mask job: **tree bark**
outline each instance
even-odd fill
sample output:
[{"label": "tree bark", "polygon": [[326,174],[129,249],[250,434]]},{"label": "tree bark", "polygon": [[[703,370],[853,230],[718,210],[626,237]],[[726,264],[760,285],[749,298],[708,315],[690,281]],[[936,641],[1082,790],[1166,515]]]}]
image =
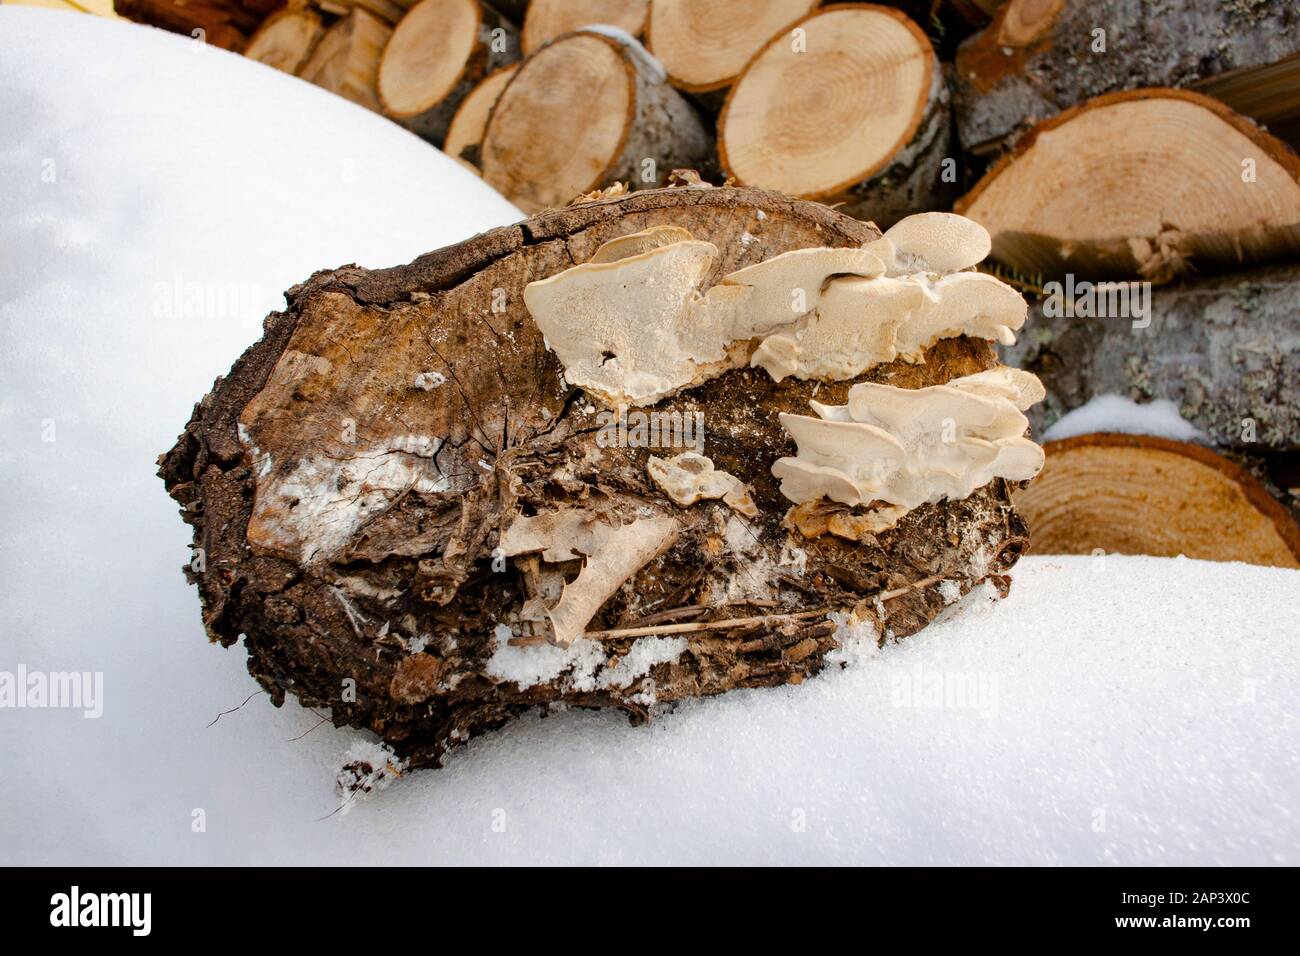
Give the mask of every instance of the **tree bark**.
[{"label": "tree bark", "polygon": [[1293,2],[1229,4],[1216,0],[1179,0],[1165,5],[1157,16],[1147,0],[1011,0],[1000,7],[991,25],[959,47],[955,63],[958,130],[964,148],[984,155],[995,151],[1006,137],[1103,93],[1147,87],[1185,87],[1230,70],[1267,66],[1294,53],[1300,43],[1300,11]]},{"label": "tree bark", "polygon": [[1300,266],[1286,266],[1156,288],[1149,302],[1150,325],[1139,329],[1129,317],[1098,318],[1067,314],[1042,302],[1033,305],[1021,341],[1002,350],[1006,363],[1035,372],[1048,390],[1046,399],[1027,413],[1036,432],[1100,394],[1115,393],[1140,401],[1167,399],[1218,448],[1254,452],[1300,451]]},{"label": "tree bark", "polygon": [[[719,501],[679,508],[646,477],[649,449],[601,447],[590,402],[567,382],[522,301],[525,284],[585,261],[610,238],[660,225],[682,226],[720,249],[717,277],[791,249],[819,246],[858,247],[879,235],[872,227],[823,207],[752,189],[676,187],[558,209],[421,257],[408,265],[374,272],[351,266],[318,274],[288,292],[288,308],[267,318],[264,335],[199,404],[176,446],[160,458],[160,475],[194,529],[197,560],[186,573],[198,585],[210,639],[230,646],[244,634],[250,671],[279,704],[290,690],[307,706],[329,707],[335,723],[372,729],[413,766],[437,765],[447,748],[545,703],[613,707],[644,720],[651,702],[802,681],[822,668],[848,638],[827,612],[852,609],[885,637],[910,635],[936,616],[954,596],[990,579],[1002,588],[1027,536],[1000,479],[964,499],[919,507],[889,531],[856,543],[830,535],[797,539],[781,524],[788,505],[769,466],[794,448],[777,421],[777,411],[807,411],[809,399],[841,403],[852,383],[774,382],[762,369],[742,368],[674,396],[672,407],[705,415],[708,456],[750,487],[760,515],[746,523]],[[499,536],[508,524],[563,506],[598,508],[616,516],[674,515],[681,532],[601,607],[562,673],[502,678],[499,655],[530,651],[564,655],[559,647],[520,648],[522,619],[538,575],[536,558],[500,559]],[[909,388],[941,383],[997,364],[986,341],[942,339],[919,365],[898,361],[861,377]],[[684,641],[682,652],[652,665],[630,652],[638,638],[666,634]],[[433,489],[417,479],[435,471],[447,480]]]}]

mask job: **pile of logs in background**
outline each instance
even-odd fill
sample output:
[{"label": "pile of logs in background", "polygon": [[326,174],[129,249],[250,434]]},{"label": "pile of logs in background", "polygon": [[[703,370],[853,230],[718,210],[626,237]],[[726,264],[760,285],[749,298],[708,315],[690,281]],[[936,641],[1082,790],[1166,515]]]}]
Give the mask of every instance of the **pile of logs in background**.
[{"label": "pile of logs in background", "polygon": [[[988,268],[1035,302],[1023,338],[1003,358],[1037,373],[1049,389],[1036,429],[1103,394],[1171,400],[1204,437],[1197,444],[1133,436],[1089,435],[1051,444],[1043,477],[1018,497],[1039,552],[1176,554],[1300,567],[1300,158],[1300,0],[906,0],[885,4],[820,4],[813,0],[418,0],[117,0],[122,16],[205,39],[312,82],[400,123],[470,167],[528,214],[619,184],[635,190],[665,185],[675,169],[696,169],[705,180],[766,188],[820,201],[885,228],[913,211],[955,210],[985,225],[994,239]],[[1146,317],[1113,313],[1130,291]]]}]

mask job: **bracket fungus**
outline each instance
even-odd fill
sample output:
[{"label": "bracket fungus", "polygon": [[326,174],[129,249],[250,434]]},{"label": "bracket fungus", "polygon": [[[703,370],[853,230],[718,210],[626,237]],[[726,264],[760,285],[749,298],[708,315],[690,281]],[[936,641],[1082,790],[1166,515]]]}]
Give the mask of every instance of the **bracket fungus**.
[{"label": "bracket fungus", "polygon": [[979,225],[948,213],[926,213],[906,218],[865,248],[816,247],[793,250],[725,275],[707,289],[704,284],[720,260],[717,246],[693,238],[684,227],[659,227],[616,238],[598,248],[588,261],[526,286],[526,306],[565,369],[565,379],[610,407],[650,404],[746,364],[766,369],[776,381],[789,377],[843,381],[901,356],[912,361],[938,339],[968,335],[1011,345],[1027,314],[1027,305],[1014,289],[990,275],[962,272],[988,254],[989,236]]},{"label": "bracket fungus", "polygon": [[780,422],[798,444],[798,455],[779,459],[771,468],[787,498],[800,505],[826,498],[843,504],[872,506],[865,528],[874,533],[892,528],[901,517],[922,504],[964,498],[996,478],[1025,482],[1038,474],[1044,463],[1043,449],[1024,436],[1030,425],[1022,410],[1043,397],[1043,387],[1032,374],[1017,369],[999,368],[926,388],[906,389],[875,383],[860,383],[849,389],[847,405],[831,406],[810,402],[818,418],[781,413]]}]

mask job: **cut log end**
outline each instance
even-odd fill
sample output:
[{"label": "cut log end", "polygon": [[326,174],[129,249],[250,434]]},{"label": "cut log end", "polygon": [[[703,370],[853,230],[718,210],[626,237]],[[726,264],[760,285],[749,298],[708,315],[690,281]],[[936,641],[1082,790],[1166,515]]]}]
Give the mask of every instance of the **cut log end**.
[{"label": "cut log end", "polygon": [[329,28],[317,44],[299,75],[305,80],[333,92],[369,109],[379,111],[381,106],[376,89],[378,68],[381,54],[392,33],[391,26],[361,8],[353,8],[351,12]]},{"label": "cut log end", "polygon": [[731,85],[740,74],[748,61],[773,37],[781,33],[811,12],[820,0],[660,0],[651,5],[646,33],[649,49],[662,62],[674,87],[693,93],[711,92]]},{"label": "cut log end", "polygon": [[477,169],[480,143],[492,109],[518,66],[513,64],[493,73],[472,90],[461,103],[449,125],[443,148],[452,157],[469,163]]},{"label": "cut log end", "polygon": [[512,26],[490,7],[475,0],[421,0],[401,20],[384,50],[378,71],[377,92],[385,113],[419,135],[442,147],[453,118],[469,94],[489,75],[519,58],[518,39]]},{"label": "cut log end", "polygon": [[245,56],[287,73],[297,74],[307,62],[311,54],[324,32],[320,16],[310,9],[290,9],[274,14],[265,21],[251,38],[244,52]]},{"label": "cut log end", "polygon": [[725,170],[739,182],[776,189],[806,198],[830,199],[842,197],[887,167],[916,134],[935,96],[937,63],[929,41],[919,27],[898,10],[868,5],[841,5],[811,15],[772,39],[752,61],[730,92],[719,123],[719,151]]},{"label": "cut log end", "polygon": [[532,54],[548,42],[568,33],[593,25],[603,25],[616,28],[634,37],[639,37],[644,31],[651,0],[531,0],[526,11],[521,39],[524,54]]},{"label": "cut log end", "polygon": [[1051,554],[1091,554],[1101,552],[1186,557],[1292,568],[1300,568],[1300,531],[1291,515],[1254,478],[1229,460],[1201,446],[1153,437],[1102,433],[1047,443],[1045,468],[1036,480],[1014,495],[1015,506],[1029,524],[1033,552]]},{"label": "cut log end", "polygon": [[662,185],[674,168],[698,168],[706,162],[711,141],[694,111],[637,52],[616,39],[601,34],[578,32],[556,40],[525,60],[497,100],[484,131],[480,156],[483,178],[527,212],[566,204],[575,198],[616,181],[632,181],[640,185]]},{"label": "cut log end", "polygon": [[403,17],[384,51],[378,75],[378,91],[386,112],[396,118],[407,118],[424,112],[445,98],[455,86],[477,42],[481,18],[481,8],[477,0],[422,0]]},{"label": "cut log end", "polygon": [[1211,98],[1180,90],[1143,90],[1104,95],[1035,127],[955,208],[986,227],[993,237],[993,256],[1021,273],[1056,277],[1069,272],[1092,279],[1145,279],[1164,282],[1193,270],[1209,272],[1300,257],[1300,160],[1286,146]]}]

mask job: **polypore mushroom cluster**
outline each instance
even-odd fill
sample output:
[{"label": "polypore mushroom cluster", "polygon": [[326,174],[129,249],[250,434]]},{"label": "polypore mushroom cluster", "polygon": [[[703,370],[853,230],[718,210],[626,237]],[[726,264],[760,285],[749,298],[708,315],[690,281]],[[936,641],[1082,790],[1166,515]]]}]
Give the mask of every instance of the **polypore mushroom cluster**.
[{"label": "polypore mushroom cluster", "polygon": [[931,213],[906,218],[866,248],[815,248],[794,250],[731,273],[701,292],[720,255],[712,243],[695,240],[683,227],[663,226],[621,237],[601,246],[589,261],[527,286],[524,302],[565,368],[566,379],[610,406],[649,404],[745,364],[766,369],[777,382],[786,376],[842,382],[899,357],[914,361],[937,339],[966,335],[1010,344],[1028,311],[1018,292],[990,275],[963,271],[988,255],[989,237],[980,226],[953,214]]},{"label": "polypore mushroom cluster", "polygon": [[[989,236],[981,226],[954,214],[932,213],[907,218],[863,248],[799,248],[725,275],[706,286],[720,256],[717,248],[678,226],[662,225],[609,240],[585,262],[526,286],[524,302],[564,367],[565,379],[607,406],[647,405],[746,365],[764,369],[777,383],[787,377],[841,383],[894,359],[923,363],[925,350],[941,339],[966,336],[1011,344],[1026,318],[1026,304],[1016,291],[992,276],[968,270],[989,252]],[[1028,480],[1043,467],[1043,450],[1027,438],[1024,410],[1044,396],[1042,385],[1028,372],[1001,367],[929,387],[909,389],[863,381],[850,388],[846,405],[810,404],[817,417],[780,413],[779,422],[797,444],[797,455],[778,458],[770,468],[792,508],[786,525],[815,537],[813,514],[827,502],[864,510],[829,522],[830,531],[853,540],[888,529],[921,504],[963,499],[995,479]],[[501,538],[507,555],[537,552],[549,562],[585,555],[589,563],[552,605],[539,597],[553,642],[568,646],[616,588],[669,545],[675,533],[672,518],[644,517],[621,527],[602,523],[593,539],[592,515],[575,511],[517,519]],[[645,466],[654,484],[681,509],[717,498],[742,515],[760,514],[745,484],[696,452],[666,460],[652,455]]]},{"label": "polypore mushroom cluster", "polygon": [[1017,481],[1032,479],[1045,463],[1042,448],[1024,436],[1029,423],[1022,411],[1045,396],[1041,383],[1029,372],[1003,367],[953,380],[947,384],[911,390],[865,382],[851,387],[847,405],[830,406],[811,402],[818,417],[781,414],[781,424],[798,444],[798,456],[780,458],[771,468],[787,498],[802,505],[824,498],[847,505],[874,506],[860,526],[870,532],[884,531],[920,504],[964,498],[996,477]]}]

